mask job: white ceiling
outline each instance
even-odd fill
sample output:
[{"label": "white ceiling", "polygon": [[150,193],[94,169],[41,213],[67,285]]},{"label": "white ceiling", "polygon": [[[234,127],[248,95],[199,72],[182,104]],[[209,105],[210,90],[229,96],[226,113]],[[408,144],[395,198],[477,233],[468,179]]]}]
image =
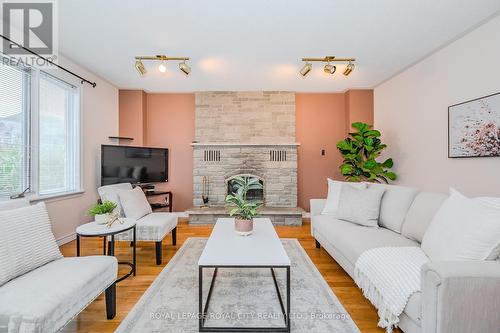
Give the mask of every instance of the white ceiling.
[{"label": "white ceiling", "polygon": [[[343,91],[350,88],[371,88],[482,22],[500,10],[500,0],[290,0],[155,0],[59,0],[59,51],[122,89],[143,89],[149,92],[185,92],[215,90],[277,90],[324,92]],[[300,60],[303,56],[320,57],[328,55],[357,58],[355,71],[347,78],[342,75],[343,66],[339,66],[333,77],[323,73],[319,62],[307,78],[300,77],[297,73],[302,64]],[[134,55],[156,55],[191,56],[192,73],[188,78],[179,71],[177,62],[168,63],[168,73],[159,73],[154,63],[144,63],[150,72],[141,78],[134,68]]]}]

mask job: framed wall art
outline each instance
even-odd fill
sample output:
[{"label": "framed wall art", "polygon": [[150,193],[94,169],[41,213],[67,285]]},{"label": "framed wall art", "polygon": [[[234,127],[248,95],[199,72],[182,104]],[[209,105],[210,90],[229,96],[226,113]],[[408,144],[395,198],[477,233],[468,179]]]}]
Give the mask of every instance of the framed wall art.
[{"label": "framed wall art", "polygon": [[500,93],[490,95],[453,105],[448,107],[448,157],[453,158],[478,157],[491,157],[500,156]]}]

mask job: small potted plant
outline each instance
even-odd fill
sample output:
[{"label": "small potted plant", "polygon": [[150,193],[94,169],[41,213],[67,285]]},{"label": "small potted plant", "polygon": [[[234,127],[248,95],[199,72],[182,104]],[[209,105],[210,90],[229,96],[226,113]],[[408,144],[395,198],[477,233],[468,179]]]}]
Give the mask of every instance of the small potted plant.
[{"label": "small potted plant", "polygon": [[227,195],[225,201],[232,206],[229,210],[230,216],[235,216],[235,232],[240,235],[244,236],[249,235],[253,232],[253,218],[257,215],[257,211],[262,205],[262,201],[252,200],[247,200],[246,196],[248,191],[254,189],[262,189],[262,185],[258,179],[247,177],[234,177],[236,192]]},{"label": "small potted plant", "polygon": [[94,217],[96,223],[101,224],[107,224],[110,219],[111,214],[117,206],[117,204],[111,201],[105,201],[103,202],[95,205],[91,208],[88,211],[89,215]]}]

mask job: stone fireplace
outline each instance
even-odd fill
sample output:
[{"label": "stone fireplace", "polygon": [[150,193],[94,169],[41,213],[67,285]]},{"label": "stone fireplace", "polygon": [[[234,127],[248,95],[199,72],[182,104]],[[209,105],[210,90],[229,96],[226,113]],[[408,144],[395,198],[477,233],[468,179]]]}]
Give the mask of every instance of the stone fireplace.
[{"label": "stone fireplace", "polygon": [[[263,200],[265,205],[261,210],[261,215],[270,217],[275,224],[301,224],[302,210],[297,207],[297,149],[299,144],[295,142],[295,94],[288,92],[200,92],[195,95],[196,108],[195,119],[195,136],[196,140],[193,144],[193,203],[195,207],[188,211],[190,223],[214,223],[217,217],[226,215],[225,197],[232,188],[232,179],[236,176],[257,177],[264,187],[261,191],[252,191],[250,195]],[[203,178],[208,182],[208,208],[198,208],[203,205]]]},{"label": "stone fireplace", "polygon": [[[237,144],[228,145],[218,144],[193,144],[194,166],[193,170],[194,184],[194,206],[202,206],[203,177],[207,177],[209,185],[209,205],[216,206],[224,206],[228,188],[227,180],[236,175],[253,175],[261,179],[264,185],[263,194],[266,206],[273,207],[296,207],[297,203],[297,147],[293,145],[285,145]],[[286,159],[274,160],[270,156],[278,151],[287,155]],[[218,155],[215,160],[205,158],[207,151],[209,155]]]}]

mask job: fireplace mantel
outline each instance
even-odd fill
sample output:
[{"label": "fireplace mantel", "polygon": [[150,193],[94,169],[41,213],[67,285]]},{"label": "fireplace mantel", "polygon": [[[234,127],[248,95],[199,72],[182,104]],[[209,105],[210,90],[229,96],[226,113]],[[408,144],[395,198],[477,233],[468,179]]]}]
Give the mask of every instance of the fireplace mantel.
[{"label": "fireplace mantel", "polygon": [[191,143],[192,148],[193,147],[297,147],[301,144],[297,142],[293,143],[236,143],[212,142],[200,143],[195,142]]}]

